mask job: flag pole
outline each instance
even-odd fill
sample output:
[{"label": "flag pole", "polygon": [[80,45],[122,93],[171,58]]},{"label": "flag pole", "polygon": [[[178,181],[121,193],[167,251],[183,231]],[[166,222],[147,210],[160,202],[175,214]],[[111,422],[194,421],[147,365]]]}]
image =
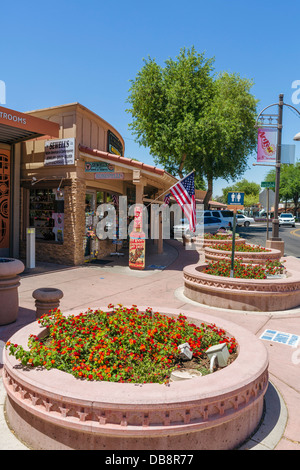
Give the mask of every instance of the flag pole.
[{"label": "flag pole", "polygon": [[[171,190],[173,186],[174,186],[179,183],[176,183],[173,185],[168,189],[161,194],[155,199],[145,206],[146,207],[147,207],[152,204],[152,203],[156,201],[165,194]],[[182,178],[179,182],[186,178],[194,172],[195,172],[195,169],[194,169],[187,175],[183,177],[185,178]]]}]

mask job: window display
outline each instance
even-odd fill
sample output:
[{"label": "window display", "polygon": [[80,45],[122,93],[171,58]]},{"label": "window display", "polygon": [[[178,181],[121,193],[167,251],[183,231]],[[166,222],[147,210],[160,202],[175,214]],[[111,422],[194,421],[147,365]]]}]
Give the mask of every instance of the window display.
[{"label": "window display", "polygon": [[31,227],[35,227],[36,239],[49,241],[53,241],[63,243],[64,217],[64,197],[63,190],[58,191],[55,189],[30,189],[30,205],[29,209],[30,225]]}]

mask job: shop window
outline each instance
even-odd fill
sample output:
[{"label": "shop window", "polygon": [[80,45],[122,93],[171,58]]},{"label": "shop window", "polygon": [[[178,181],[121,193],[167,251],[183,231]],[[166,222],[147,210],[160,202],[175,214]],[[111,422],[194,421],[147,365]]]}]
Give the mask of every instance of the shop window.
[{"label": "shop window", "polygon": [[62,190],[58,191],[55,189],[31,189],[30,192],[29,218],[31,227],[35,227],[36,239],[61,243],[63,242],[64,220],[64,193]]}]

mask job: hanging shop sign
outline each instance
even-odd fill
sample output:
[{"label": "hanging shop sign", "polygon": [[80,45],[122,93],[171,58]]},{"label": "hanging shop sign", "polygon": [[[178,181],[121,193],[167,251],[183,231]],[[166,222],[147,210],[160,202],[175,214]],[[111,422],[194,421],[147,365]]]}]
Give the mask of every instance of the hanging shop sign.
[{"label": "hanging shop sign", "polygon": [[45,142],[45,155],[44,164],[45,166],[56,165],[73,165],[75,162],[75,138],[68,138],[66,139],[54,140],[50,140]]},{"label": "hanging shop sign", "polygon": [[123,154],[123,147],[121,142],[115,134],[114,134],[110,131],[108,131],[108,146],[107,151],[110,153],[122,156]]},{"label": "hanging shop sign", "polygon": [[98,162],[92,161],[94,162],[85,162],[85,172],[94,172],[92,173],[101,172],[114,172],[115,168],[115,166],[109,163],[103,162]]},{"label": "hanging shop sign", "polygon": [[271,162],[275,162],[276,160],[277,133],[277,128],[259,128],[258,131],[257,159],[257,163]]},{"label": "hanging shop sign", "polygon": [[98,172],[96,173],[95,174],[95,179],[114,179],[123,180],[124,178],[124,173],[120,172],[111,172],[113,173],[107,172]]}]

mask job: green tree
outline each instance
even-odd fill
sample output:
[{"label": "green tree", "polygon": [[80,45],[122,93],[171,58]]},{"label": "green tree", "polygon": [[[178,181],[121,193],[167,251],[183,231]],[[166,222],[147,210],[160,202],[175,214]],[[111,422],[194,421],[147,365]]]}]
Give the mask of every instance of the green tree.
[{"label": "green tree", "polygon": [[[300,161],[292,165],[282,164],[280,172],[280,178],[279,197],[283,202],[292,201],[294,205],[294,214],[296,214],[300,206]],[[276,170],[272,168],[268,173],[265,179],[270,182],[275,182],[276,174]]]},{"label": "green tree", "polygon": [[205,59],[204,54],[198,54],[193,47],[189,50],[182,49],[176,60],[168,59],[163,68],[152,59],[144,60],[144,65],[131,84],[127,101],[132,106],[126,111],[132,114],[133,121],[129,126],[139,144],[148,148],[156,163],[161,165],[169,172],[180,177],[195,169],[197,176],[206,178],[207,184],[207,193],[204,202],[206,206],[213,192],[213,179],[221,177],[226,179],[235,178],[243,173],[247,166],[247,157],[256,147],[256,131],[254,127],[256,115],[256,101],[250,92],[252,81],[240,78],[237,74],[224,73],[216,77],[213,70],[214,59]]},{"label": "green tree", "polygon": [[240,181],[230,186],[226,187],[222,189],[223,194],[222,199],[222,203],[227,203],[227,198],[228,192],[236,192],[236,191],[244,193],[244,207],[250,207],[255,204],[259,202],[260,185],[254,182],[250,182],[245,178]]}]

